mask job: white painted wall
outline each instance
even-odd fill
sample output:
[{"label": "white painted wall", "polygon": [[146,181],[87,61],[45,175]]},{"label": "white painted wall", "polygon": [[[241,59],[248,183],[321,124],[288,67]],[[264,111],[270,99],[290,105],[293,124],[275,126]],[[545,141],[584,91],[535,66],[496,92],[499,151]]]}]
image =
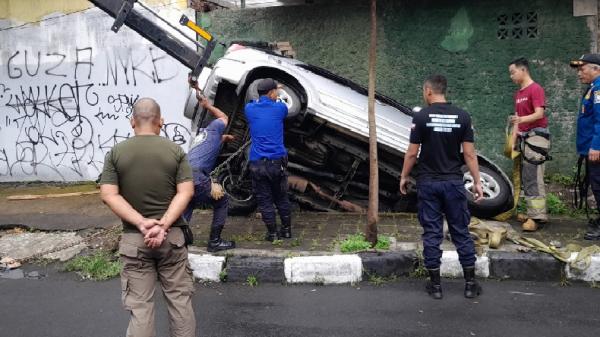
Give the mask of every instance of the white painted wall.
[{"label": "white painted wall", "polygon": [[[70,181],[95,180],[102,169],[104,157],[113,145],[133,135],[128,120],[133,102],[140,97],[152,97],[160,103],[165,121],[163,135],[183,146],[187,150],[190,122],[182,116],[187,92],[187,68],[125,26],[116,34],[110,31],[113,19],[97,8],[92,8],[82,12],[65,15],[57,12],[41,23],[0,31],[0,182],[40,180],[45,181]],[[180,10],[164,7],[155,9],[175,23],[182,14]],[[20,24],[0,19],[0,29]],[[185,14],[194,17],[189,9]]]}]

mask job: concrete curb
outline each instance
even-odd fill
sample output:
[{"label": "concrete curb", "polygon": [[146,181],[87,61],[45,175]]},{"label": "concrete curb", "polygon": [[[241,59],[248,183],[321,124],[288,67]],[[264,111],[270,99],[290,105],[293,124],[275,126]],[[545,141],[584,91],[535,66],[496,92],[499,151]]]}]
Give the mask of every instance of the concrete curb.
[{"label": "concrete curb", "polygon": [[382,277],[403,276],[407,276],[414,270],[418,263],[418,257],[415,251],[403,251],[399,252],[367,252],[359,253],[360,259],[361,257],[364,276],[376,275]]},{"label": "concrete curb", "polygon": [[532,280],[539,281],[559,281],[561,277],[561,273],[563,269],[563,264],[559,261],[550,255],[537,252],[523,253],[518,253],[498,251],[488,252],[490,260],[490,276],[499,279]]},{"label": "concrete curb", "polygon": [[[565,268],[565,272],[568,279],[573,280],[585,281],[590,282],[594,281],[595,282],[600,281],[600,255],[591,256],[590,263],[588,267],[584,269],[578,270],[571,268],[569,264],[566,264]],[[574,261],[577,257],[577,253],[572,253],[569,262]]]},{"label": "concrete curb", "polygon": [[[271,252],[244,250],[243,254],[229,257],[190,253],[190,264],[196,280],[219,282],[226,275],[228,281],[245,282],[251,275],[261,282],[332,284],[356,283],[370,276],[390,277],[395,276],[408,276],[418,265],[418,253],[414,250],[387,252],[362,252],[358,254],[306,256],[288,257],[280,252],[275,255]],[[592,256],[589,260],[589,265],[583,265],[576,269],[567,264],[561,262],[549,255],[535,252],[523,253],[500,251],[490,251],[477,258],[476,267],[476,275],[481,278],[511,279],[528,281],[557,282],[566,279],[575,281],[600,282],[600,255]],[[441,273],[443,277],[462,278],[462,270],[456,251],[443,251]],[[574,261],[578,254],[573,252],[570,261]],[[310,252],[301,252],[296,255],[310,255]]]},{"label": "concrete curb", "polygon": [[[462,267],[459,261],[459,257],[457,251],[443,251],[441,262],[442,262],[440,270],[442,277],[455,278],[462,278],[463,274]],[[477,257],[475,264],[475,272],[477,277],[484,278],[488,278],[490,274],[489,271],[489,258],[485,255]]]},{"label": "concrete curb", "polygon": [[190,253],[188,256],[189,263],[191,268],[193,272],[194,277],[199,280],[218,282],[220,281],[220,276],[224,266],[225,262],[225,257],[219,256],[214,256],[206,254],[202,255],[194,254]]},{"label": "concrete curb", "polygon": [[227,259],[226,273],[228,281],[239,282],[246,282],[250,276],[255,277],[258,282],[281,282],[285,281],[284,272],[284,259],[279,257],[263,257],[241,256],[234,256]]},{"label": "concrete curb", "polygon": [[330,284],[353,283],[360,282],[362,275],[362,259],[357,255],[353,254],[351,255],[317,256],[287,258],[284,260],[285,278],[288,283],[315,283]]}]

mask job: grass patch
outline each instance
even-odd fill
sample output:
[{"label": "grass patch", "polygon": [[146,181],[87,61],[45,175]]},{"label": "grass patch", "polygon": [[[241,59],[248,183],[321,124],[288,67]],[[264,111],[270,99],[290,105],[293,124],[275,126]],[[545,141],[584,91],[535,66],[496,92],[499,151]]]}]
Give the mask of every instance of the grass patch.
[{"label": "grass patch", "polygon": [[391,240],[390,242],[390,237],[381,235],[380,236],[379,234],[377,243],[375,247],[375,248],[381,250],[387,250],[390,248]]},{"label": "grass patch", "polygon": [[429,275],[427,270],[424,266],[423,264],[419,263],[413,271],[409,273],[409,277],[411,278],[422,279],[427,278]]},{"label": "grass patch", "polygon": [[249,275],[246,280],[246,284],[251,287],[255,287],[258,286],[258,279],[253,275]]},{"label": "grass patch", "polygon": [[247,234],[236,235],[232,235],[232,240],[238,242],[254,242],[259,241],[259,242],[263,240],[263,237],[258,233],[245,233]]},{"label": "grass patch", "polygon": [[563,268],[562,270],[561,268],[561,275],[559,283],[560,288],[561,287],[567,287],[571,286],[571,284],[567,277],[566,273]]},{"label": "grass patch", "polygon": [[67,263],[65,267],[65,271],[73,271],[78,273],[82,278],[97,281],[106,280],[115,277],[119,275],[122,267],[120,261],[116,260],[115,259],[114,255],[106,252],[98,252],[93,255],[76,257]]},{"label": "grass patch", "polygon": [[[360,233],[348,237],[340,243],[340,251],[344,253],[357,252],[367,250],[371,248],[371,243],[366,240],[364,234]],[[389,249],[390,245],[390,241],[389,237],[380,235],[378,238],[377,244],[375,246],[376,249],[385,250]]]},{"label": "grass patch", "polygon": [[227,271],[225,270],[221,270],[221,272],[219,274],[219,278],[220,282],[227,282]]},{"label": "grass patch", "polygon": [[521,213],[524,214],[527,212],[527,208],[525,200],[523,198],[519,198],[519,200],[517,206],[517,213]]},{"label": "grass patch", "polygon": [[570,187],[574,185],[574,178],[576,171],[576,167],[572,167],[572,174],[569,176],[564,174],[556,173],[545,177],[544,181],[547,183],[552,183],[560,185],[566,187]]},{"label": "grass patch", "polygon": [[424,265],[424,259],[423,255],[422,250],[417,250],[416,255],[417,253],[417,262],[415,266],[415,269],[409,273],[409,277],[412,278],[423,279],[428,277],[429,275],[427,270]]},{"label": "grass patch", "polygon": [[[546,202],[547,210],[548,214],[553,215],[565,215],[578,218],[584,217],[586,216],[585,209],[581,209],[573,208],[569,203],[564,201],[557,194],[551,193],[546,194]],[[526,202],[524,198],[520,198],[517,207],[517,212],[521,214],[527,214],[527,209]]]},{"label": "grass patch", "polygon": [[398,278],[397,277],[396,275],[392,275],[388,277],[385,277],[374,274],[368,274],[368,282],[373,285],[376,286],[380,286],[388,282],[394,281]]},{"label": "grass patch", "polygon": [[313,251],[317,249],[319,245],[319,243],[317,239],[312,239],[311,241],[311,245],[309,249],[311,251]]},{"label": "grass patch", "polygon": [[302,242],[302,240],[298,238],[297,238],[293,240],[290,245],[292,247],[297,247],[301,246]]},{"label": "grass patch", "polygon": [[569,211],[569,207],[556,195],[552,193],[548,193],[546,196],[546,202],[548,213],[554,215],[563,215],[568,213]]}]

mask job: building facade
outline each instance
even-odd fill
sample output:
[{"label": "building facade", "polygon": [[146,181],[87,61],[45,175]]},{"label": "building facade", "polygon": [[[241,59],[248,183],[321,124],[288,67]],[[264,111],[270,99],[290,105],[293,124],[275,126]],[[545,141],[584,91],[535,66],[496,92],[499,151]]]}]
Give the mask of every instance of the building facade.
[{"label": "building facade", "polygon": [[[471,112],[473,116],[478,146],[482,153],[509,171],[511,165],[502,155],[507,116],[514,113],[512,98],[516,88],[509,78],[508,63],[519,56],[530,59],[533,78],[546,89],[548,114],[553,138],[553,161],[548,163],[549,172],[570,174],[575,163],[574,138],[575,123],[582,86],[578,83],[576,74],[568,65],[569,60],[591,51],[596,51],[598,30],[598,1],[546,0],[534,0],[526,2],[515,0],[410,1],[402,0],[378,0],[378,16],[377,91],[411,106],[422,105],[421,90],[422,81],[429,74],[440,73],[449,78],[449,100]],[[290,41],[300,60],[323,67],[366,86],[368,77],[369,1],[321,1],[314,5],[238,10],[216,10],[200,15],[199,22],[226,42],[237,40]]]}]

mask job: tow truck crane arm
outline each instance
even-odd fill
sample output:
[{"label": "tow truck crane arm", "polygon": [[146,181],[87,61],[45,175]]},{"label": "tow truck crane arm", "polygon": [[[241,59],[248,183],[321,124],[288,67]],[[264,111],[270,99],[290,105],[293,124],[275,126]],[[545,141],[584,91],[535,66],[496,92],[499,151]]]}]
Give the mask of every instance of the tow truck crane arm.
[{"label": "tow truck crane arm", "polygon": [[[187,67],[191,69],[191,80],[195,81],[206,64],[217,42],[211,34],[207,32],[183,15],[180,20],[180,24],[193,30],[205,41],[204,45],[189,37],[183,32],[169,23],[141,2],[137,0],[88,0],[96,6],[114,18],[115,21],[111,29],[115,32],[119,30],[123,24],[129,27],[135,31]],[[194,49],[181,41],[172,34],[142,14],[137,8],[136,3],[157,17],[186,38],[192,41],[199,49]]]}]

